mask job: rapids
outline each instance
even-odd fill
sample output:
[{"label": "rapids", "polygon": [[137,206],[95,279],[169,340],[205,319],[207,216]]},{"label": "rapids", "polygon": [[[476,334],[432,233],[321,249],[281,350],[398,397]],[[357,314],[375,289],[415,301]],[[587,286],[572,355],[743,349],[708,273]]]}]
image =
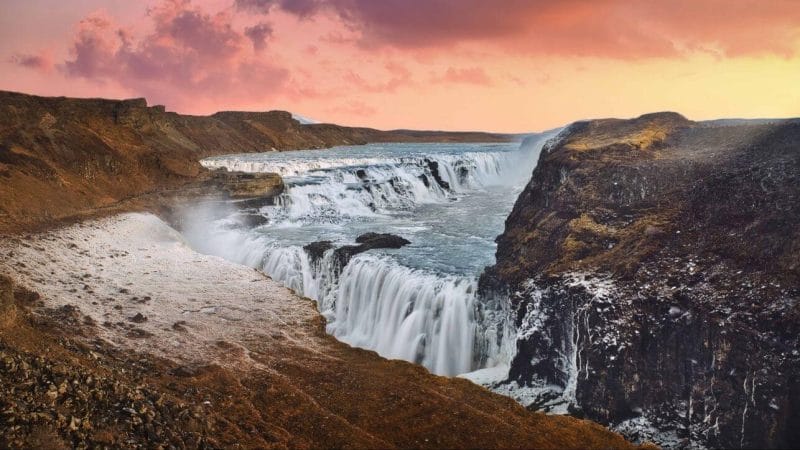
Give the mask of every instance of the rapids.
[{"label": "rapids", "polygon": [[[273,204],[248,213],[264,215],[268,223],[254,228],[242,226],[238,209],[222,209],[217,205],[198,205],[187,212],[182,233],[197,250],[259,269],[293,290],[316,301],[327,322],[327,332],[351,345],[374,350],[383,356],[419,363],[438,375],[456,375],[508,362],[514,347],[514,331],[499,303],[477,297],[477,278],[484,267],[494,263],[495,238],[503,229],[504,221],[533,170],[544,142],[555,133],[546,133],[527,140],[527,144],[378,144],[322,150],[230,155],[203,160],[205,167],[254,172],[276,172],[283,176],[288,189]],[[411,241],[411,245],[395,250],[372,250],[355,256],[343,267],[337,267],[331,250],[314,260],[302,246],[325,239],[338,246],[353,243],[357,236],[369,231],[397,234]]]}]

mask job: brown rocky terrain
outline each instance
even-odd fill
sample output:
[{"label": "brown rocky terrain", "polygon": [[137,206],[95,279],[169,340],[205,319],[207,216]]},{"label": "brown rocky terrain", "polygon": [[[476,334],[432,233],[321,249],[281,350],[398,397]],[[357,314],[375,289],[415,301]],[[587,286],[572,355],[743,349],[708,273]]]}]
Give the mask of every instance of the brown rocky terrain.
[{"label": "brown rocky terrain", "polygon": [[657,113],[630,120],[598,120],[573,124],[543,149],[537,168],[506,222],[505,232],[498,238],[497,263],[482,276],[482,290],[508,292],[521,336],[508,379],[527,386],[550,384],[562,389],[573,413],[614,426],[633,439],[654,439],[669,447],[706,445],[726,448],[791,447],[800,442],[800,352],[800,120],[694,123],[675,113]]},{"label": "brown rocky terrain", "polygon": [[201,167],[198,160],[211,155],[297,149],[319,149],[339,145],[355,145],[373,142],[450,142],[509,141],[513,136],[495,134],[412,131],[385,131],[325,124],[304,125],[293,119],[290,113],[282,111],[256,112],[221,112],[208,116],[189,116],[165,111],[161,106],[147,106],[145,99],[123,100],[52,98],[0,91],[0,231],[39,224],[108,206],[138,195],[172,189],[207,177],[207,171]]}]

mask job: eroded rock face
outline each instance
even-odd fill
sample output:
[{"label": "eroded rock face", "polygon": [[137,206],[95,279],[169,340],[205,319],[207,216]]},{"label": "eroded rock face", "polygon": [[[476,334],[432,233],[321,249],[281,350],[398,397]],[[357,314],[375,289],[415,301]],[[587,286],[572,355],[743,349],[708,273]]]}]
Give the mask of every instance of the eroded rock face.
[{"label": "eroded rock face", "polygon": [[278,174],[272,173],[250,173],[238,172],[218,171],[214,173],[214,178],[224,192],[232,199],[273,198],[282,193],[285,188],[282,178]]},{"label": "eroded rock face", "polygon": [[483,275],[480,289],[509,292],[520,337],[508,379],[525,386],[550,385],[560,389],[572,412],[616,427],[634,439],[655,439],[669,448],[701,444],[716,447],[786,447],[800,440],[800,244],[800,121],[723,126],[691,122],[673,113],[660,113],[626,121],[604,120],[573,124],[543,150],[537,169],[515,206],[498,241],[497,264]]}]

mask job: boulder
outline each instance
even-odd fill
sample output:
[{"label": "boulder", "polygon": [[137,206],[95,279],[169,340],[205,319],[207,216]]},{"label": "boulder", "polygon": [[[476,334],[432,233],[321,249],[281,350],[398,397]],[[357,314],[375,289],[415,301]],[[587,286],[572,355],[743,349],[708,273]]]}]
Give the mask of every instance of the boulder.
[{"label": "boulder", "polygon": [[411,242],[402,237],[386,233],[379,233],[369,232],[356,237],[356,243],[362,244],[371,248],[388,248],[397,249],[409,244]]},{"label": "boulder", "polygon": [[[368,232],[357,237],[356,240],[357,245],[345,245],[334,250],[334,258],[336,270],[340,271],[345,267],[352,257],[360,253],[373,249],[387,248],[388,249],[398,249],[411,243],[402,237],[386,233],[380,233]],[[304,246],[304,249],[313,262],[319,261],[326,251],[335,247],[331,241],[318,241]]]},{"label": "boulder", "polygon": [[331,241],[319,241],[309,244],[308,244],[303,247],[310,259],[314,262],[319,261],[327,250],[333,248],[333,245]]}]

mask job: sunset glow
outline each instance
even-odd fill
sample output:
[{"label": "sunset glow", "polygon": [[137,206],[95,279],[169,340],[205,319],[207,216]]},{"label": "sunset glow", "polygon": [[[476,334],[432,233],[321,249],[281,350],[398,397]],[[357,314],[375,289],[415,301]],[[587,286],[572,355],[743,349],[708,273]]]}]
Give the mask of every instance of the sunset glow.
[{"label": "sunset glow", "polygon": [[652,111],[675,110],[692,119],[727,117],[783,117],[800,115],[800,3],[795,1],[715,0],[642,1],[514,0],[500,3],[475,0],[153,0],[145,2],[86,0],[63,2],[33,0],[0,4],[0,89],[44,95],[91,97],[146,97],[148,101],[182,113],[206,114],[221,110],[289,110],[320,121],[385,128],[412,128],[520,132],[546,129],[579,119],[606,116],[629,117]]}]

